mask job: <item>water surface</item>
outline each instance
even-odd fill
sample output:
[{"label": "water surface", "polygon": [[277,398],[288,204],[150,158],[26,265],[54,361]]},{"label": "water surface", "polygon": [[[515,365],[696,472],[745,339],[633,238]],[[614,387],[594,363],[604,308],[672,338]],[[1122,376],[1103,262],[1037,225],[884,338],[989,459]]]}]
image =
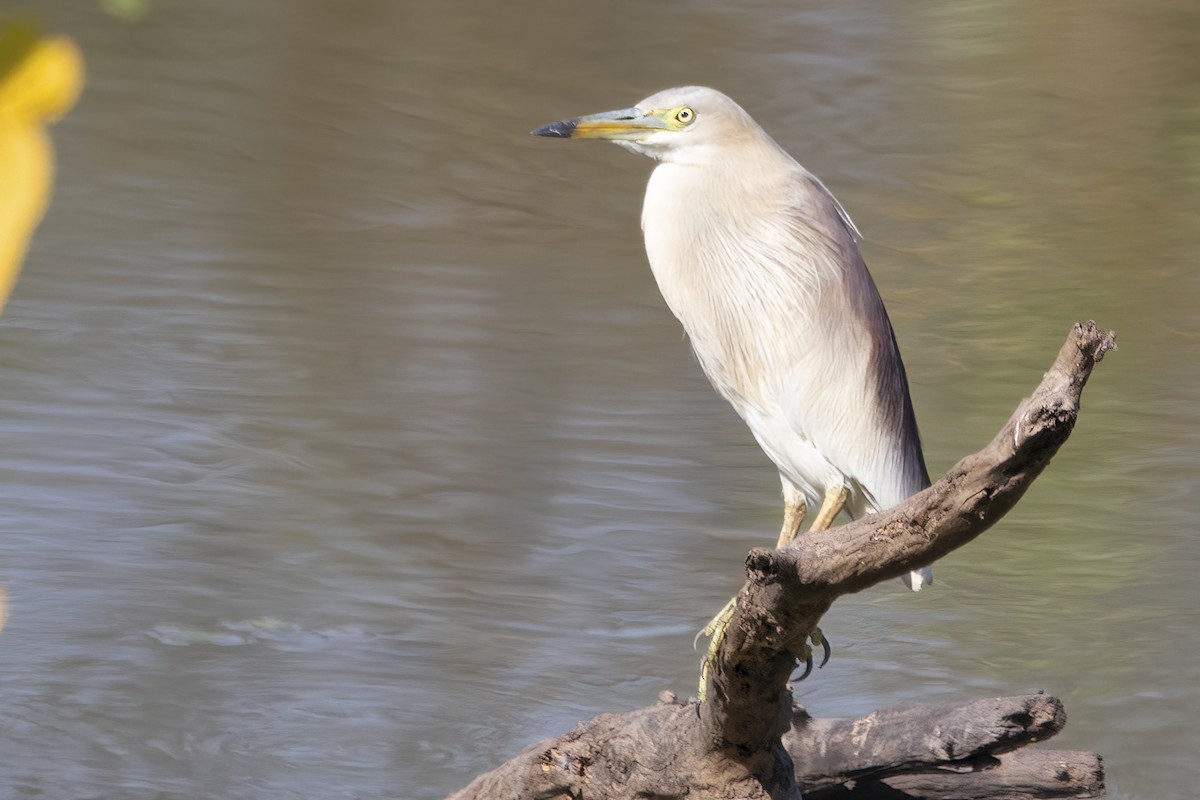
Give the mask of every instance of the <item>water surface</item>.
[{"label": "water surface", "polygon": [[0,327],[0,574],[12,612],[0,640],[0,782],[18,797],[438,798],[537,740],[601,712],[648,705],[662,689],[690,693],[697,671],[692,634],[736,590],[746,549],[773,541],[781,509],[776,474],[737,418],[708,387],[646,269],[636,220],[649,163],[605,144],[535,140],[526,131],[561,116],[622,107],[671,84],[706,83],[727,91],[837,193],[868,238],[863,248],[887,302],[904,353],[933,474],[985,443],[1049,365],[1073,320],[1093,317],[1119,332],[1120,349],[1095,372],[1074,437],[1018,507],[992,532],[941,562],[935,589],[911,596],[897,583],[841,600],[825,620],[837,658],[799,691],[814,715],[853,715],[898,702],[935,702],[1046,689],[1065,699],[1071,722],[1054,746],[1101,751],[1114,797],[1184,798],[1200,780],[1197,488],[1200,471],[1200,337],[1197,11],[1186,2],[815,4],[466,2],[158,3],[140,25],[121,25],[87,2],[25,5],[80,41],[90,66],[87,93],[57,129],[58,191]]}]

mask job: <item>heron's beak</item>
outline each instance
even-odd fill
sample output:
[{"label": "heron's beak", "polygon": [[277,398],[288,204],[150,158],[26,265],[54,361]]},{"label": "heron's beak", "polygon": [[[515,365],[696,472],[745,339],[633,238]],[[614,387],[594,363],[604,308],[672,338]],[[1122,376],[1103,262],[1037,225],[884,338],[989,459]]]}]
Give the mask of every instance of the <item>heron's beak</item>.
[{"label": "heron's beak", "polygon": [[613,140],[637,139],[652,131],[668,129],[668,125],[661,117],[653,113],[648,113],[636,108],[629,108],[562,120],[542,126],[532,131],[532,135],[559,138],[593,138]]}]

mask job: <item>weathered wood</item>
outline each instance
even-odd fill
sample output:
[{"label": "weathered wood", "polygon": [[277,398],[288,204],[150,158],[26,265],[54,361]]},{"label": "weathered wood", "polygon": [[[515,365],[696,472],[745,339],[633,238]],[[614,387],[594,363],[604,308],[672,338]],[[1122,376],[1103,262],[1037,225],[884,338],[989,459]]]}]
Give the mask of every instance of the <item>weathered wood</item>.
[{"label": "weathered wood", "polygon": [[[1103,761],[1097,754],[1084,751],[1064,751],[1025,749],[999,756],[975,770],[956,772],[942,770],[892,777],[879,781],[861,781],[851,790],[838,794],[820,795],[820,800],[1050,800],[1058,798],[1083,799],[1103,797],[1105,793]],[[819,800],[815,795],[809,800]]]},{"label": "weathered wood", "polygon": [[[663,693],[656,705],[621,714],[601,714],[567,734],[536,743],[498,769],[480,776],[447,800],[515,800],[529,798],[590,798],[655,800],[754,797],[763,797],[761,783],[744,761],[712,749],[700,739],[700,725],[694,702],[679,703],[671,693]],[[776,746],[785,758],[781,744]]]},{"label": "weathered wood", "polygon": [[[651,798],[799,800],[801,785],[814,793],[872,789],[875,797],[941,796],[1015,798],[1098,796],[1104,790],[1098,760],[1075,759],[1055,773],[1055,756],[1000,755],[996,769],[947,774],[947,766],[974,770],[1007,750],[1053,734],[1063,725],[1061,705],[1051,698],[1010,698],[949,707],[884,711],[858,721],[814,721],[793,709],[787,681],[809,635],[835,599],[920,567],[971,541],[1007,512],[1046,466],[1073,429],[1082,390],[1094,366],[1115,346],[1113,334],[1088,323],[1076,324],[1050,370],[987,448],[963,459],[931,487],[894,508],[836,528],[804,535],[785,550],[753,549],[747,559],[748,579],[717,657],[709,701],[702,705],[668,702],[624,714],[603,714],[565,735],[540,742],[451,796],[452,800],[523,798]],[[796,713],[804,716],[785,742],[783,736],[797,721]]]},{"label": "weathered wood", "polygon": [[792,757],[798,782],[807,798],[822,796],[820,792],[843,785],[847,780],[871,777],[875,779],[931,768],[964,764],[980,757],[996,755],[1053,736],[1063,728],[1067,716],[1060,700],[1045,694],[1014,696],[935,706],[902,706],[879,711],[858,719],[812,719],[801,709],[796,709],[791,730],[783,740]]},{"label": "weathered wood", "polygon": [[[800,707],[793,709],[794,726],[782,741],[794,764],[794,781],[808,799],[887,797],[899,787],[984,787],[990,780],[998,788],[1044,778],[1047,786],[1080,787],[1080,781],[1062,783],[1045,769],[1031,772],[1027,762],[968,782],[956,772],[942,773],[946,768],[971,771],[997,755],[1056,734],[1066,722],[1061,702],[1047,695],[1028,695],[935,706],[895,707],[857,719],[813,719]],[[695,745],[699,725],[694,703],[680,703],[668,694],[657,705],[622,714],[602,714],[568,734],[532,745],[500,769],[481,776],[450,799],[546,797],[682,797],[759,797],[763,787],[743,764]],[[927,783],[914,782],[914,770]]]}]

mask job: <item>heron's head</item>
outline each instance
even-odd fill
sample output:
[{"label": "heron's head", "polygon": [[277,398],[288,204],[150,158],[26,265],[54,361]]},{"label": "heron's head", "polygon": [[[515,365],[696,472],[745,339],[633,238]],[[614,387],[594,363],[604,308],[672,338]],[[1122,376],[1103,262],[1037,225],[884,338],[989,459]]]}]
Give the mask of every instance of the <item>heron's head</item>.
[{"label": "heron's head", "polygon": [[535,129],[532,135],[561,138],[593,138],[610,140],[630,150],[658,160],[695,163],[714,157],[723,150],[744,142],[770,141],[749,115],[731,99],[714,89],[692,86],[661,91],[641,101],[634,107],[561,120]]}]

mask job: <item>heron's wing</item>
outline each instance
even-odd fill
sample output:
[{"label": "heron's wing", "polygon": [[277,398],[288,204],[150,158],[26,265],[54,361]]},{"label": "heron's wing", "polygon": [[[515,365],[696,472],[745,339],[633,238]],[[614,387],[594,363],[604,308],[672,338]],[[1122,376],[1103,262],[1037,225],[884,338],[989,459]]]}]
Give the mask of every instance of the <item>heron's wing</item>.
[{"label": "heron's wing", "polygon": [[798,432],[810,440],[826,459],[862,489],[870,507],[888,507],[929,484],[904,367],[884,304],[854,240],[857,232],[837,200],[815,177],[798,170],[793,180],[785,216],[796,270],[810,270],[818,276],[816,305],[809,304],[806,337],[796,342],[797,349],[783,373],[780,397],[787,415]]}]

